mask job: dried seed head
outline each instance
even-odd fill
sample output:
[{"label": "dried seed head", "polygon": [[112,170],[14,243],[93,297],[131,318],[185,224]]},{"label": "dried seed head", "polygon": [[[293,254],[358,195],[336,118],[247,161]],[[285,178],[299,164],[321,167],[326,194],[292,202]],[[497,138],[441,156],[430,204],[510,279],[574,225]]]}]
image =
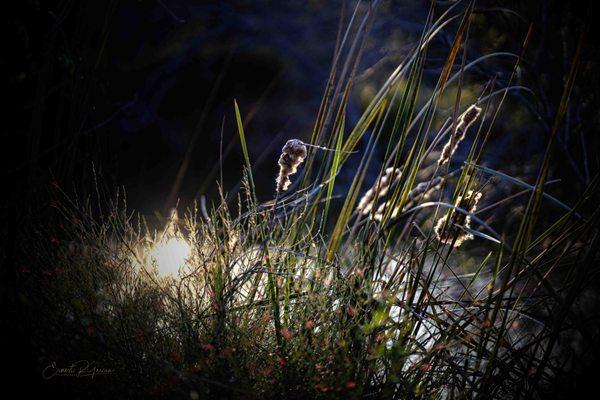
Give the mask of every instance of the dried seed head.
[{"label": "dried seed head", "polygon": [[[436,235],[439,241],[445,244],[453,244],[454,247],[458,247],[466,240],[471,240],[474,236],[459,227],[461,226],[469,228],[471,217],[452,208],[443,218],[439,219],[434,229]],[[470,190],[465,196],[459,196],[455,205],[460,208],[472,213],[476,210],[476,206],[482,195],[481,193]]]},{"label": "dried seed head", "polygon": [[399,180],[401,176],[401,169],[390,167],[385,170],[384,175],[376,181],[374,185],[366,192],[360,200],[356,210],[363,215],[367,215],[373,208],[378,199],[387,194],[391,185]]},{"label": "dried seed head", "polygon": [[[379,206],[376,211],[372,218],[374,220],[380,222],[382,221],[385,213],[390,206],[390,202],[386,201]],[[395,219],[398,215],[400,210],[399,207],[395,207],[392,211],[390,217],[390,219]]]},{"label": "dried seed head", "polygon": [[282,153],[278,161],[279,167],[279,173],[276,179],[276,189],[278,193],[287,189],[291,183],[289,176],[294,174],[297,172],[297,168],[307,156],[307,150],[306,145],[301,141],[297,139],[292,139],[287,141],[282,149]]},{"label": "dried seed head", "polygon": [[438,176],[430,180],[425,182],[421,182],[414,187],[408,194],[408,199],[412,201],[413,200],[420,196],[424,199],[428,199],[431,194],[435,191],[441,188],[442,183],[444,178]]},{"label": "dried seed head", "polygon": [[459,116],[454,130],[449,140],[445,145],[442,150],[438,163],[440,166],[449,161],[456,150],[459,144],[465,137],[468,127],[477,119],[481,112],[481,108],[475,105],[471,105],[464,113]]},{"label": "dried seed head", "polygon": [[[408,201],[401,211],[404,211],[412,206],[415,200],[419,197],[423,200],[428,199],[433,192],[441,188],[444,178],[440,177],[436,177],[428,181],[421,182],[414,187],[408,194]],[[378,208],[373,217],[374,220],[381,221],[386,210],[389,206],[389,202],[383,202]],[[400,207],[396,206],[391,212],[390,219],[395,219],[400,213]]]}]

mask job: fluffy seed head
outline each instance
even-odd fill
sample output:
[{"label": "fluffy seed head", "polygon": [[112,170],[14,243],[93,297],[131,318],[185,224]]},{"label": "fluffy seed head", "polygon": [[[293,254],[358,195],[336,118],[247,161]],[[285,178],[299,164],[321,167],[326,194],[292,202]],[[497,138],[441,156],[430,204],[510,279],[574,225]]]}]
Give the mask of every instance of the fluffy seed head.
[{"label": "fluffy seed head", "polygon": [[375,183],[363,196],[360,200],[356,210],[363,215],[367,215],[373,208],[378,199],[386,195],[391,185],[399,180],[401,176],[401,169],[390,167],[385,170],[384,175],[379,179]]},{"label": "fluffy seed head", "polygon": [[291,183],[289,176],[294,174],[297,172],[297,168],[303,161],[306,157],[307,153],[306,145],[301,141],[297,139],[292,139],[287,141],[282,149],[282,153],[278,161],[279,167],[279,172],[276,179],[276,189],[278,193],[287,189]]},{"label": "fluffy seed head", "polygon": [[454,130],[449,140],[445,145],[442,150],[438,163],[440,166],[448,162],[456,150],[459,144],[465,137],[468,127],[477,119],[481,112],[481,108],[475,105],[471,105],[464,113],[459,116]]},{"label": "fluffy seed head", "polygon": [[[402,210],[402,212],[411,207],[418,198],[425,200],[429,198],[433,192],[441,188],[444,178],[440,177],[436,177],[428,181],[418,183],[408,194],[408,201]],[[373,217],[374,220],[382,222],[384,214],[390,206],[389,202],[386,201],[379,206]],[[393,219],[397,218],[400,213],[400,206],[395,206],[389,218]]]},{"label": "fluffy seed head", "polygon": [[[445,244],[453,244],[454,247],[458,247],[466,240],[471,240],[474,236],[459,227],[460,226],[469,228],[471,217],[452,208],[443,218],[439,219],[434,229],[434,231],[439,241]],[[470,190],[465,196],[459,196],[455,205],[460,208],[472,213],[476,210],[476,206],[482,195],[481,193]]]},{"label": "fluffy seed head", "polygon": [[441,188],[442,183],[444,178],[438,176],[434,178],[429,181],[421,182],[414,187],[409,193],[408,196],[409,200],[413,200],[420,196],[424,199],[428,199],[431,194],[435,191]]}]

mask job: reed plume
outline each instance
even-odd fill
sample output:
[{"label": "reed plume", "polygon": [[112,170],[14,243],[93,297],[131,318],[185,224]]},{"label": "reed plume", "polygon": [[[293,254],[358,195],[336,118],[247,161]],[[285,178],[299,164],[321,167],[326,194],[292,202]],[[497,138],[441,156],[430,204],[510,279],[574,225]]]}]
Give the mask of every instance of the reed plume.
[{"label": "reed plume", "polygon": [[408,199],[411,201],[415,199],[420,196],[422,196],[422,199],[428,199],[431,194],[435,191],[441,188],[441,185],[444,179],[444,178],[438,176],[428,181],[418,183],[408,194]]},{"label": "reed plume", "polygon": [[459,117],[454,130],[449,140],[445,145],[442,150],[438,163],[441,166],[449,161],[456,150],[459,144],[465,137],[468,127],[477,119],[481,112],[481,108],[473,104],[462,114]]},{"label": "reed plume", "polygon": [[373,208],[378,198],[386,195],[391,185],[399,180],[401,176],[402,169],[390,167],[385,170],[385,174],[377,180],[373,186],[366,192],[360,200],[356,210],[363,215],[367,215]]},{"label": "reed plume", "polygon": [[297,172],[297,168],[303,161],[306,157],[307,153],[307,147],[303,142],[297,139],[292,139],[287,141],[282,149],[282,153],[278,161],[279,167],[279,172],[276,179],[276,189],[277,193],[287,190],[287,189],[291,183],[289,176],[294,174]]},{"label": "reed plume", "polygon": [[[460,228],[463,227],[469,228],[471,217],[452,208],[443,218],[439,219],[434,229],[434,231],[439,241],[445,244],[453,244],[454,247],[459,247],[464,241],[473,239],[473,235]],[[465,196],[459,196],[455,204],[458,207],[471,213],[475,211],[478,202],[482,195],[481,193],[470,190]]]},{"label": "reed plume", "polygon": [[[440,189],[444,178],[440,177],[436,177],[428,181],[421,182],[414,187],[408,194],[408,201],[404,208],[403,206],[403,211],[412,206],[414,201],[420,196],[422,201],[428,199],[434,191]],[[386,201],[379,206],[373,217],[374,220],[381,221],[386,210],[389,206],[389,202]],[[396,206],[392,211],[390,218],[393,219],[399,215],[400,207]]]}]

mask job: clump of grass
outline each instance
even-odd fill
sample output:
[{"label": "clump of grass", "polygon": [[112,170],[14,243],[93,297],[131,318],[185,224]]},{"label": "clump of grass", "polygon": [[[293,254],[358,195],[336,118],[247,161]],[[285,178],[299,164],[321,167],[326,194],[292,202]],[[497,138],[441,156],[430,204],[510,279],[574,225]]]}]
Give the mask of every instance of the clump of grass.
[{"label": "clump of grass", "polygon": [[[436,108],[445,87],[456,81],[465,71],[450,75],[458,51],[451,51],[433,93],[422,93],[421,85],[427,46],[447,22],[462,17],[459,32],[464,32],[472,8],[451,16],[456,4],[435,20],[432,13],[420,40],[381,88],[355,125],[348,128],[345,113],[349,91],[371,16],[372,7],[342,37],[310,145],[332,150],[319,159],[307,154],[307,144],[294,138],[285,144],[278,162],[275,200],[258,202],[240,111],[236,102],[235,111],[246,167],[237,213],[231,210],[224,192],[211,208],[191,206],[182,219],[150,221],[129,212],[119,197],[107,206],[105,197],[81,202],[61,193],[56,204],[63,227],[50,234],[61,238],[58,244],[38,242],[38,277],[27,282],[36,303],[42,305],[34,312],[46,358],[82,353],[119,371],[114,383],[126,393],[150,396],[249,398],[503,398],[541,396],[566,359],[554,352],[554,345],[563,335],[565,319],[598,249],[598,210],[586,213],[599,180],[595,179],[580,203],[565,209],[549,227],[541,228],[537,221],[542,198],[558,201],[544,192],[544,172],[534,186],[480,165],[489,135],[475,138],[464,164],[456,171],[440,175],[438,166],[447,162],[481,109],[472,105],[460,118],[438,163],[426,156],[436,148],[439,136],[430,134],[442,112]],[[494,225],[475,210],[479,201],[485,202],[477,188],[487,174],[524,188],[530,196],[516,230]],[[157,264],[138,255],[157,240],[150,227],[169,225],[192,250],[173,276],[160,278]],[[390,136],[384,159],[375,160],[372,141],[353,170],[353,181],[334,204],[334,181],[363,136],[370,131],[373,142],[383,140],[387,128]],[[366,171],[374,160],[379,161],[380,179],[360,198]],[[556,288],[547,280],[559,266],[566,268],[573,279]],[[507,86],[483,95],[480,103],[499,108],[492,100],[511,89]],[[303,176],[296,191],[289,191],[290,178],[304,161]],[[558,310],[564,321],[546,319],[547,310]],[[457,196],[452,204],[444,201],[452,190]],[[469,238],[475,251],[459,245]],[[441,134],[448,131],[448,119],[439,126]],[[547,171],[549,157],[545,157],[540,171]],[[484,207],[487,213],[506,200]],[[385,195],[386,201],[374,211],[376,203]],[[572,268],[574,258],[586,264]],[[415,112],[420,97],[424,108]]]}]

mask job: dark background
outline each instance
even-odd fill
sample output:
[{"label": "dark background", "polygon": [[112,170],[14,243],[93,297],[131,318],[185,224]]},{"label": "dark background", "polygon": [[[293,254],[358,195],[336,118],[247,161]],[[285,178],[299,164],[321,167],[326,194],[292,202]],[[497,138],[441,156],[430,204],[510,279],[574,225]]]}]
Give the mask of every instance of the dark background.
[{"label": "dark background", "polygon": [[[57,185],[70,193],[91,194],[96,181],[110,192],[119,186],[125,187],[129,207],[145,214],[163,213],[178,202],[183,209],[204,194],[213,200],[217,194],[221,127],[224,136],[223,181],[226,192],[237,189],[243,164],[233,117],[233,98],[237,99],[243,116],[260,199],[272,197],[277,157],[286,139],[309,138],[329,72],[342,8],[347,22],[355,2],[329,1],[119,1],[21,1],[3,15],[2,92],[5,98],[3,122],[0,126],[0,173],[4,188],[0,204],[2,215],[2,296],[9,343],[16,351],[14,377],[40,377],[35,352],[29,345],[28,327],[19,324],[18,279],[19,259],[28,228],[43,220],[49,208],[48,189]],[[593,10],[581,2],[543,1],[479,1],[477,6],[492,10],[505,7],[520,14],[486,12],[472,27],[469,59],[494,51],[519,52],[530,21],[534,23],[534,35],[520,82],[536,91],[536,98],[514,95],[518,110],[507,104],[505,118],[497,121],[497,132],[509,130],[515,135],[495,134],[489,153],[491,166],[500,164],[524,177],[535,177],[540,151],[544,148],[582,26]],[[598,168],[598,53],[592,29],[584,42],[581,70],[564,130],[560,132],[552,176],[565,182],[553,192],[567,202],[575,200]],[[369,99],[420,34],[430,5],[429,1],[386,1],[379,8],[348,108],[348,126],[357,120]],[[455,33],[450,28],[433,43],[426,82],[433,84]],[[470,76],[483,82],[496,74],[500,83],[507,80],[513,62],[486,62]],[[339,191],[352,180],[352,162],[339,177]],[[451,2],[438,2],[440,10]]]},{"label": "dark background", "polygon": [[[179,202],[184,208],[203,194],[214,197],[219,173],[220,130],[223,124],[225,191],[234,190],[241,176],[242,159],[233,118],[233,98],[239,103],[247,131],[249,150],[257,177],[257,188],[262,199],[272,196],[277,156],[286,139],[309,137],[329,73],[341,11],[347,23],[356,3],[337,1],[149,1],[21,2],[15,11],[5,15],[6,49],[1,61],[5,71],[6,123],[2,125],[1,176],[18,184],[8,201],[35,194],[51,182],[58,182],[68,190],[89,191],[94,167],[104,185],[125,187],[131,207],[145,213],[162,212]],[[522,131],[528,135],[495,135],[491,157],[496,164],[534,156],[544,147],[587,9],[579,2],[515,2],[479,1],[481,11],[470,30],[468,61],[497,50],[519,54],[529,23],[534,22],[534,33],[518,83],[530,87],[538,97],[512,91],[496,130]],[[431,2],[425,1],[387,1],[379,6],[348,109],[348,126],[357,120],[368,101],[420,35]],[[589,33],[576,92],[581,110],[568,116],[573,131],[598,121],[592,104],[596,99],[597,76],[593,71],[597,54]],[[594,162],[580,163],[585,147],[594,147],[597,139],[590,135],[590,141],[578,141],[578,132],[571,132],[561,142],[568,177],[574,175],[580,190],[590,177]],[[424,82],[432,88],[453,38],[453,24],[432,43]],[[500,86],[508,80],[514,60],[495,58],[473,70],[467,77],[483,85],[495,75]],[[441,1],[437,9],[442,10],[448,5]],[[345,175],[352,177],[351,165]]]}]

